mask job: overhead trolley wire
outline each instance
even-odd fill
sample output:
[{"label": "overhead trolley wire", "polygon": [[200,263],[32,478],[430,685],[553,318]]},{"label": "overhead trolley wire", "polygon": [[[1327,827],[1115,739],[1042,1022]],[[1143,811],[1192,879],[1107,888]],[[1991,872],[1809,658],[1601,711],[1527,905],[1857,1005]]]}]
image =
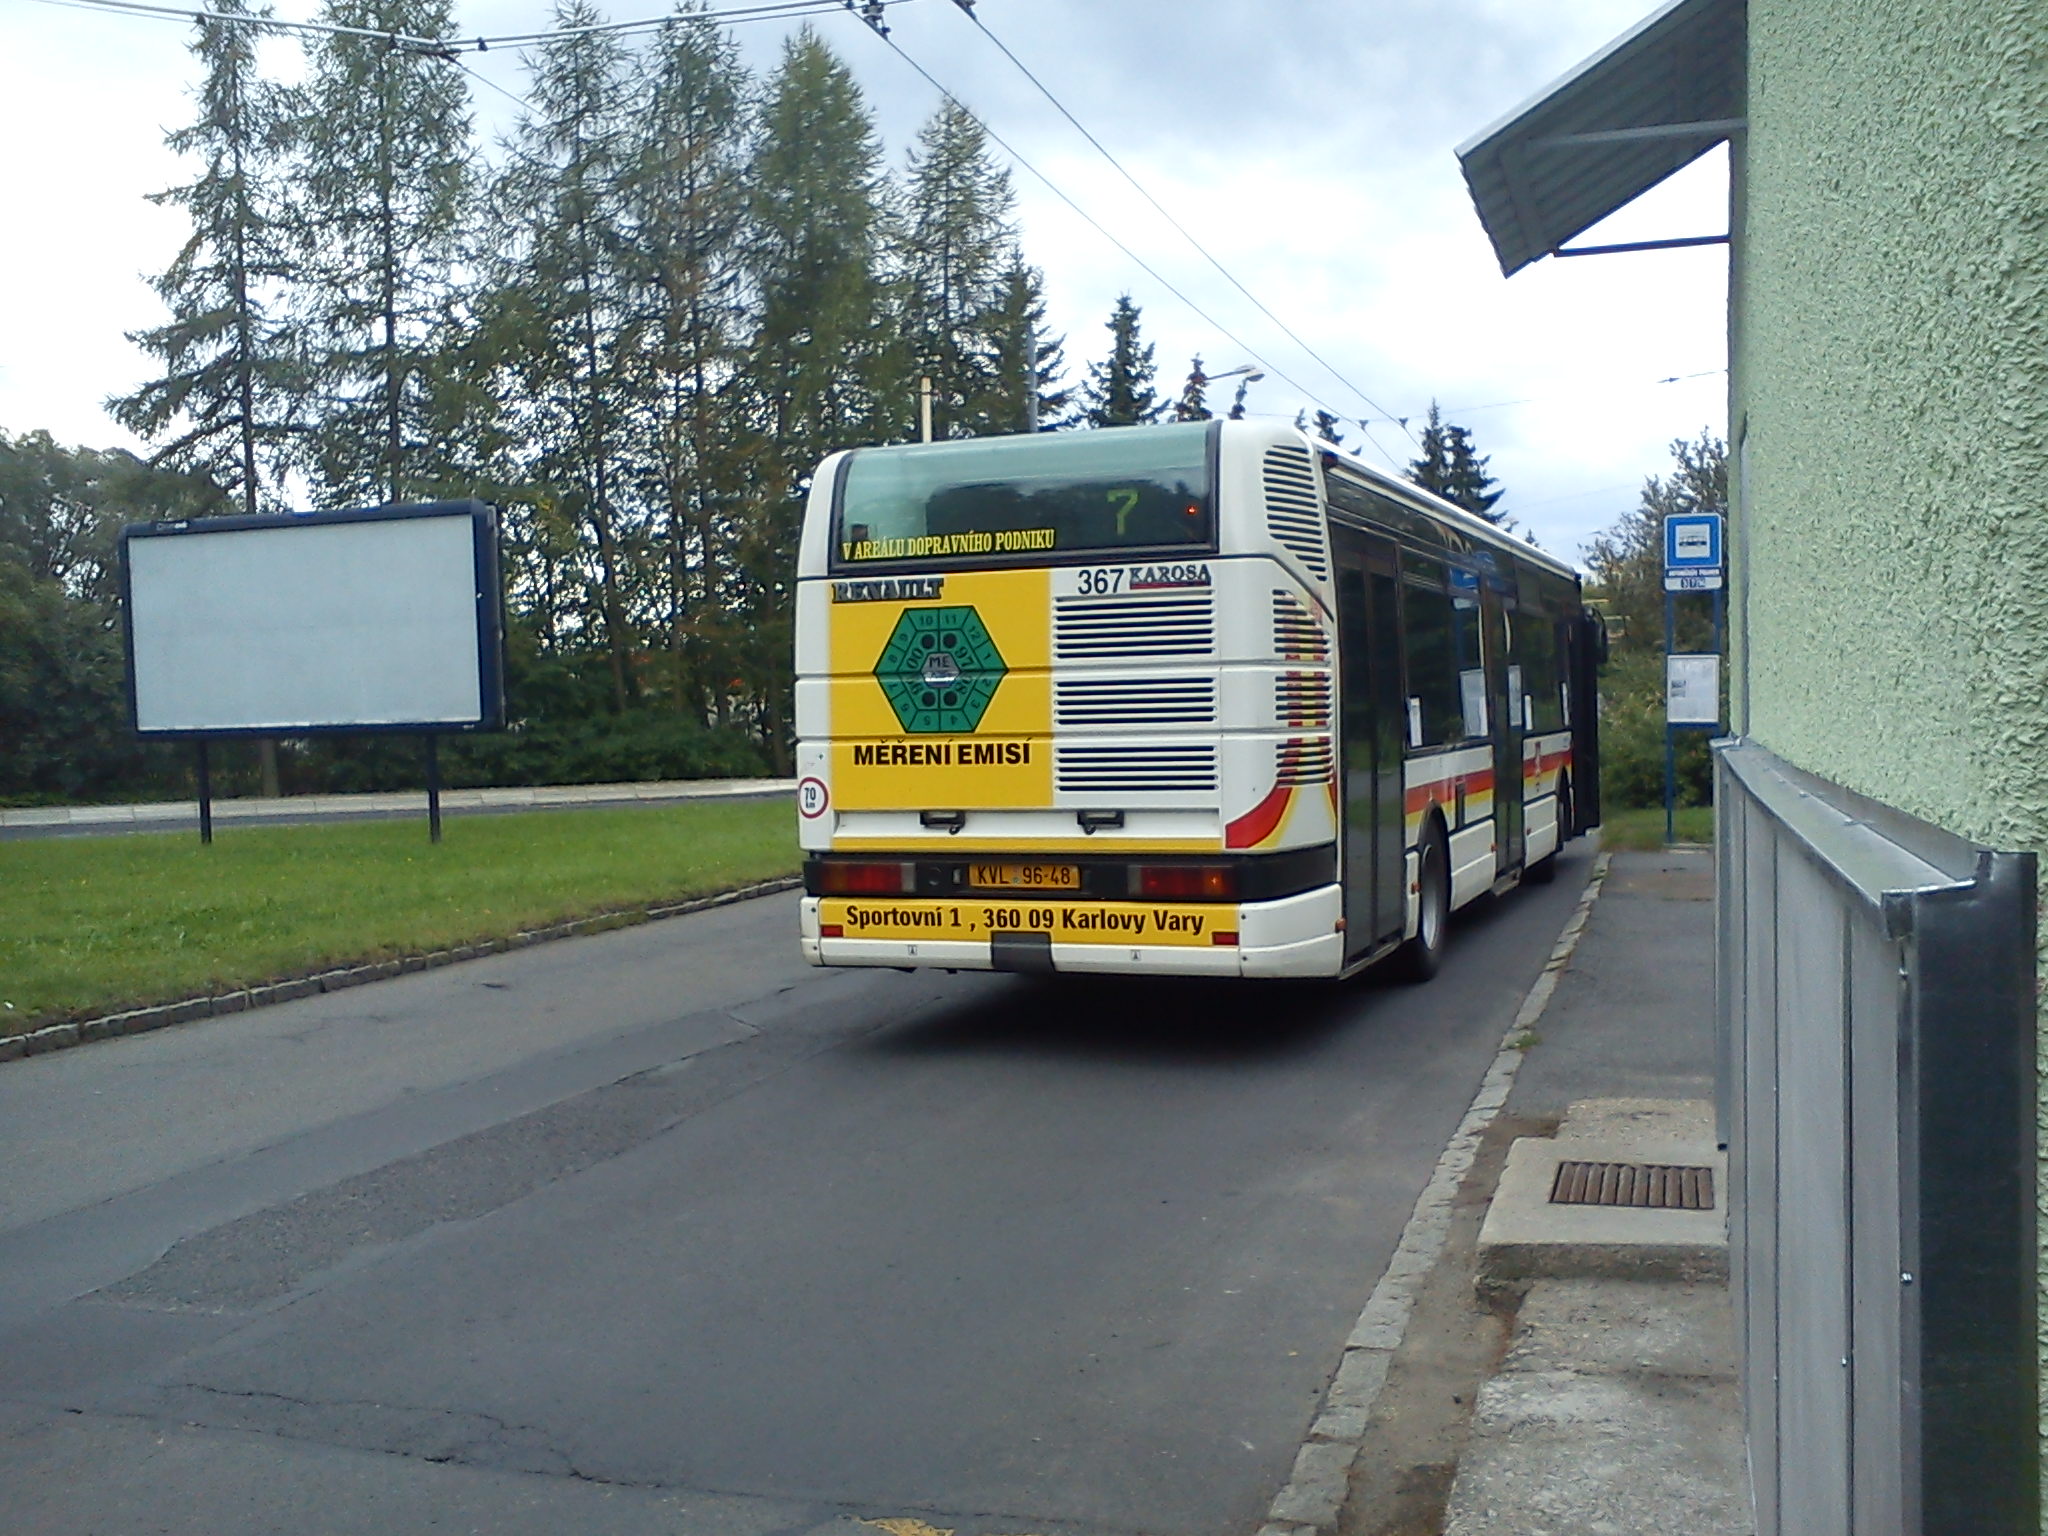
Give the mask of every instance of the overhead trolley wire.
[{"label": "overhead trolley wire", "polygon": [[[492,46],[524,48],[567,37],[605,33],[620,35],[656,30],[676,20],[731,24],[834,14],[843,8],[843,0],[766,0],[762,3],[681,16],[673,13],[664,16],[531,33],[437,38],[315,21],[294,21],[266,15],[230,13],[150,3],[146,0],[40,0],[44,3],[89,10],[189,21],[207,21],[243,25],[296,35],[361,37],[409,50],[442,53],[457,51],[485,52]],[[875,5],[905,5],[913,0],[871,0]]]},{"label": "overhead trolley wire", "polygon": [[[1445,418],[1462,417],[1480,412],[1527,404],[1540,404],[1557,397],[1551,394],[1481,404],[1439,407],[1440,413]],[[1664,385],[1723,375],[1727,372],[1726,367],[1664,377],[1643,382],[1651,385]],[[1603,394],[1639,388],[1644,384],[1619,382],[1578,393]],[[1373,418],[1397,423],[1414,419],[1417,412],[1406,418],[1393,417]]]},{"label": "overhead trolley wire", "polygon": [[[954,1],[983,34],[1103,157],[1205,260],[1304,352],[1380,418],[1400,425],[1414,439],[1404,419],[1393,416],[1322,356],[1213,255],[1190,230],[1176,218],[1060,100],[986,24],[973,7],[972,0]],[[1357,423],[1365,431],[1367,421]]]},{"label": "overhead trolley wire", "polygon": [[[1314,393],[1277,366],[1260,357],[1255,350],[1148,263],[1109,230],[951,92],[889,36],[887,30],[870,22],[869,29],[950,103],[974,122],[1021,167],[1027,171],[1136,265],[1236,347],[1320,408]],[[1360,424],[1369,442],[1398,469],[1404,467]]]}]

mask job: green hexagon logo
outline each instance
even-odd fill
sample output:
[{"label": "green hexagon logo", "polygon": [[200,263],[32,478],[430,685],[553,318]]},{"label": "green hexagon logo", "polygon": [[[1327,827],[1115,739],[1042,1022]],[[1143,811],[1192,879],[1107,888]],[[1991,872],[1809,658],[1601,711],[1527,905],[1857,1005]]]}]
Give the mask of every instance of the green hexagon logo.
[{"label": "green hexagon logo", "polygon": [[977,729],[1008,668],[977,611],[971,606],[907,609],[901,614],[873,671],[904,731],[912,733],[970,733]]}]

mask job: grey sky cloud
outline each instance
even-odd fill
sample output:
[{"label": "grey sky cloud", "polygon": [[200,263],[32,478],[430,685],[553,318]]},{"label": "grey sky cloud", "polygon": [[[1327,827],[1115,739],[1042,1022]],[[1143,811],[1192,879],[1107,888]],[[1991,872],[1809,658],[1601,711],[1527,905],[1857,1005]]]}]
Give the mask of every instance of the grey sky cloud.
[{"label": "grey sky cloud", "polygon": [[[1711,250],[1540,264],[1509,282],[1500,278],[1459,176],[1454,147],[1642,17],[1653,0],[1455,0],[977,0],[978,14],[1200,241],[1350,382],[1395,415],[1421,416],[1431,399],[1461,408],[1518,513],[1548,547],[1568,554],[1631,503],[1643,476],[1665,468],[1667,442],[1723,420],[1725,380],[1655,381],[1722,366],[1726,253]],[[0,141],[10,143],[22,200],[50,234],[0,246],[0,426],[100,444],[123,440],[98,406],[140,379],[146,363],[121,337],[159,315],[141,274],[162,269],[182,235],[176,216],[142,201],[181,174],[160,136],[189,117],[194,70],[180,25],[3,0],[10,41],[0,52]],[[1299,349],[1148,208],[949,0],[918,0],[889,10],[893,40],[1217,323],[1200,318],[1020,169],[1014,174],[1025,255],[1046,272],[1052,319],[1075,377],[1106,345],[1102,322],[1121,291],[1138,301],[1170,395],[1196,352],[1211,372],[1258,359],[1269,374],[1250,394],[1252,409],[1285,417],[1320,401],[1352,420],[1378,414]],[[816,21],[866,91],[895,168],[936,94],[850,13]],[[1716,156],[1609,221],[1626,238],[1725,230],[1725,175]],[[544,0],[468,0],[457,11],[465,33],[530,30],[548,22]],[[756,70],[772,69],[787,23],[737,28],[744,55]],[[518,53],[499,49],[463,62],[515,94],[524,88]],[[483,141],[511,126],[517,108],[500,93],[478,86],[474,102]],[[1374,422],[1382,463],[1413,454],[1401,428]],[[659,4],[610,0],[618,18],[656,13]],[[313,16],[315,0],[277,0],[281,16]]]}]

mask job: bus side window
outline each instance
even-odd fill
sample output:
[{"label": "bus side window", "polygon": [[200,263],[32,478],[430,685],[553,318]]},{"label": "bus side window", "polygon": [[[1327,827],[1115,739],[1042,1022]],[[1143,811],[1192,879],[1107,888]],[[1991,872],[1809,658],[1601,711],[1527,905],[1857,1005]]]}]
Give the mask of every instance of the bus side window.
[{"label": "bus side window", "polygon": [[1484,653],[1481,638],[1480,572],[1452,565],[1449,571],[1461,731],[1464,739],[1484,739],[1490,732]]},{"label": "bus side window", "polygon": [[1442,564],[1405,554],[1403,558],[1403,632],[1407,661],[1411,746],[1424,747],[1452,744],[1465,738],[1465,724],[1455,636],[1456,617],[1450,595],[1445,591]]}]

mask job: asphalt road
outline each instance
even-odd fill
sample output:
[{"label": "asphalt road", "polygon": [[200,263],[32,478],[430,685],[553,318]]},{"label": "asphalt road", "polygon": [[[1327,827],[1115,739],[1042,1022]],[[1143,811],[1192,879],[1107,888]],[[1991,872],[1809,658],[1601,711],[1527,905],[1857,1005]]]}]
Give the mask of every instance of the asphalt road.
[{"label": "asphalt road", "polygon": [[1459,921],[1445,972],[1429,986],[1168,985],[810,970],[796,959],[793,897],[776,897],[0,1067],[0,1531],[43,1532],[646,1532],[781,1536],[905,1519],[971,1536],[1035,1533],[1250,1533],[1284,1480],[1344,1342],[1437,1158],[1577,896],[1591,859],[1575,844],[1554,886],[1521,892]]}]

